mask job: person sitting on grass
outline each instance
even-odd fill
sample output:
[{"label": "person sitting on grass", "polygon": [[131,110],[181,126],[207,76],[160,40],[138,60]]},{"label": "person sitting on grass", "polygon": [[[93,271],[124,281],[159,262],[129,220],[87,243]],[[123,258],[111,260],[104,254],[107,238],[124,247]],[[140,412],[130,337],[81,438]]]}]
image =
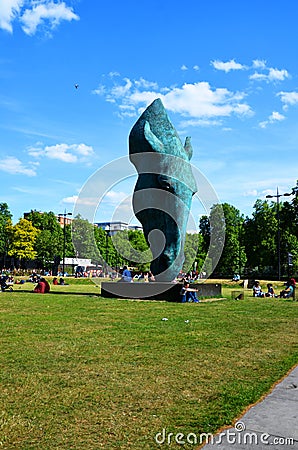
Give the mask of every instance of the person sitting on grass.
[{"label": "person sitting on grass", "polygon": [[181,300],[182,303],[189,302],[193,302],[198,303],[199,301],[199,300],[196,295],[197,289],[195,289],[191,288],[188,282],[189,281],[185,281],[182,288],[180,292]]},{"label": "person sitting on grass", "polygon": [[255,281],[255,283],[253,287],[253,297],[264,297],[264,292],[263,294],[262,289],[260,285],[259,281]]},{"label": "person sitting on grass", "polygon": [[125,282],[131,282],[133,281],[131,272],[130,271],[127,266],[124,266],[123,269],[122,276],[120,281]]},{"label": "person sitting on grass", "polygon": [[277,297],[277,296],[274,291],[273,287],[274,286],[270,283],[267,284],[267,290],[268,288],[266,295],[265,293],[265,297],[273,297],[273,298]]},{"label": "person sitting on grass", "polygon": [[40,279],[37,284],[33,291],[35,293],[49,293],[50,291],[50,286],[48,282],[45,278],[40,278]]},{"label": "person sitting on grass", "polygon": [[291,280],[286,283],[286,288],[280,292],[280,298],[289,298],[293,296],[294,290],[294,285],[292,281]]}]

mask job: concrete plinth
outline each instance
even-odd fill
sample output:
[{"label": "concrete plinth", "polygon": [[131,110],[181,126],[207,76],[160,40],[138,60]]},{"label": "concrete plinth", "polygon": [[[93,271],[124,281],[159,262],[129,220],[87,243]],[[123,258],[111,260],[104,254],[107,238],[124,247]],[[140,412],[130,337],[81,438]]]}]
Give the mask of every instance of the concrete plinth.
[{"label": "concrete plinth", "polygon": [[[180,293],[183,284],[179,283],[153,282],[151,283],[136,282],[132,283],[120,282],[101,282],[101,296],[107,298],[119,298],[153,300],[162,300],[172,302],[181,302]],[[221,284],[212,284],[200,283],[198,284],[194,284],[190,286],[198,290],[197,296],[210,297],[221,296]]]}]

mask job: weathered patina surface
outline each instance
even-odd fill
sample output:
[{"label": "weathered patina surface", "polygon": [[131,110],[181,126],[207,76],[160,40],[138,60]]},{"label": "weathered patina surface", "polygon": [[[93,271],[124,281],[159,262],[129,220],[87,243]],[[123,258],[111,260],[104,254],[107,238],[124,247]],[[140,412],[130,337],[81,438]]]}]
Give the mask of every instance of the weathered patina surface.
[{"label": "weathered patina surface", "polygon": [[151,270],[157,281],[172,281],[177,275],[181,269],[184,261],[184,245],[188,219],[193,195],[197,189],[190,162],[192,155],[192,147],[188,136],[183,145],[174,127],[170,121],[163,105],[160,99],[156,99],[143,113],[133,127],[129,136],[129,149],[130,159],[138,171],[138,179],[134,190],[133,203],[134,213],[143,226],[144,234],[153,254],[153,259],[151,263]]}]

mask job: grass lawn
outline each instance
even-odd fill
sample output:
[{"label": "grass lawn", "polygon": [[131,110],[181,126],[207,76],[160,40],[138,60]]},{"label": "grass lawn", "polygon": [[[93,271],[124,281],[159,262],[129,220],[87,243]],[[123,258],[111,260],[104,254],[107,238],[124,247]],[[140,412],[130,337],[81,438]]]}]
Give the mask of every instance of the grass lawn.
[{"label": "grass lawn", "polygon": [[[279,299],[253,299],[248,290],[243,301],[230,301],[230,290],[236,287],[225,286],[224,292],[228,299],[200,304],[191,304],[105,299],[97,295],[99,287],[93,284],[61,286],[52,287],[52,293],[43,295],[22,291],[33,287],[27,284],[15,287],[15,292],[0,293],[0,334],[1,338],[0,369],[0,448],[28,450],[95,449],[150,449],[168,447],[155,444],[155,435],[165,428],[168,433],[211,433],[233,422],[248,405],[255,402],[297,363],[298,348],[297,341],[298,302]],[[196,448],[193,444],[182,448]],[[173,443],[170,448],[181,448]]]}]

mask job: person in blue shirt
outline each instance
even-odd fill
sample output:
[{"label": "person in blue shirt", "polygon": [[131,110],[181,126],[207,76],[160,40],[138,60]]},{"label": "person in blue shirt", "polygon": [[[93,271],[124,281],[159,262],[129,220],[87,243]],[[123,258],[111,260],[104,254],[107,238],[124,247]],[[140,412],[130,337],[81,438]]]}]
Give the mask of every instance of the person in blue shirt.
[{"label": "person in blue shirt", "polygon": [[121,281],[128,282],[132,282],[132,275],[130,271],[127,267],[128,266],[124,266],[123,269]]},{"label": "person in blue shirt", "polygon": [[280,292],[280,298],[289,298],[293,296],[294,288],[295,287],[293,283],[290,281],[286,283],[286,288]]},{"label": "person in blue shirt", "polygon": [[181,300],[182,303],[189,302],[193,302],[198,303],[199,301],[196,295],[197,290],[189,287],[191,286],[189,284],[186,280],[186,282],[184,282],[183,286],[180,292]]}]

